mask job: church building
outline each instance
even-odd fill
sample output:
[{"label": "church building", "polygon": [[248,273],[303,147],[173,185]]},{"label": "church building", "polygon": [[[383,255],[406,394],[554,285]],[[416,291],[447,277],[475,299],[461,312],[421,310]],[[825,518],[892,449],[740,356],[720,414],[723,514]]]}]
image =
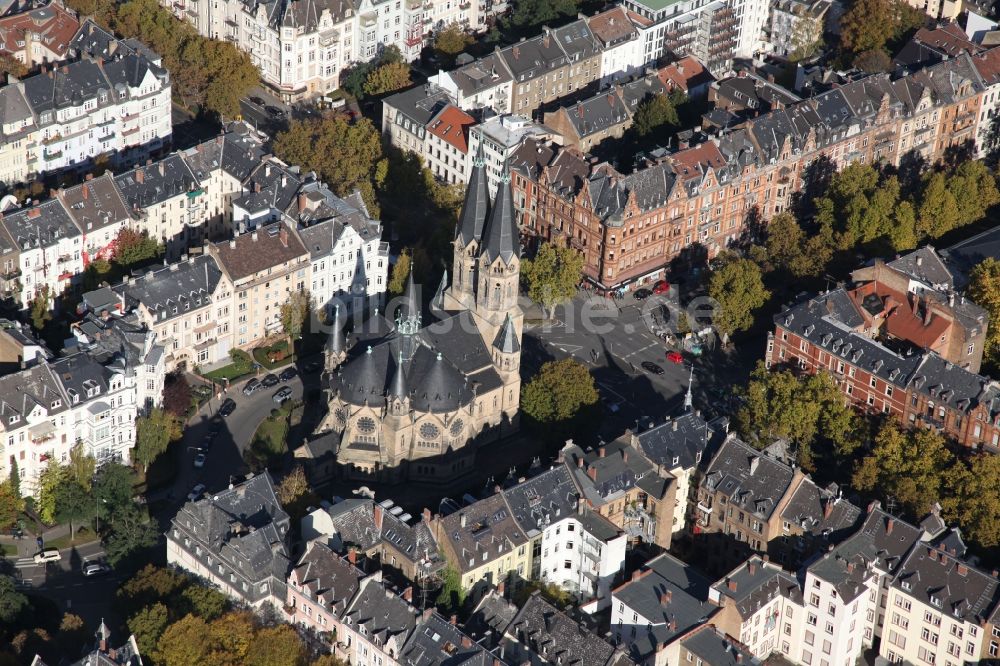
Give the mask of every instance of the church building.
[{"label": "church building", "polygon": [[446,273],[430,307],[434,322],[424,326],[420,299],[412,275],[394,321],[377,312],[354,332],[348,349],[338,309],[334,316],[334,329],[327,347],[330,411],[318,430],[334,437],[337,462],[348,478],[400,481],[409,479],[449,481],[472,470],[477,444],[495,441],[516,428],[520,394],[520,361],[523,314],[519,306],[520,238],[514,214],[509,172],[501,180],[495,200],[490,204],[484,163],[480,155],[475,161],[456,232],[451,286]]}]

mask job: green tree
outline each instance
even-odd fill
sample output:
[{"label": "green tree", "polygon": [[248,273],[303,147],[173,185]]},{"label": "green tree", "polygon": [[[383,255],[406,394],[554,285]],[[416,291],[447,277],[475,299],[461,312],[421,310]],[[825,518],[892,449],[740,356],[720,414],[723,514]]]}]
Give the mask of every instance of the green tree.
[{"label": "green tree", "polygon": [[466,593],[462,585],[461,574],[449,563],[444,570],[442,576],[442,585],[436,603],[437,606],[444,611],[459,611],[465,603]]},{"label": "green tree", "polygon": [[19,592],[16,588],[14,581],[10,576],[4,575],[0,575],[0,623],[9,624],[13,623],[28,605],[28,601],[27,597]]},{"label": "green tree", "polygon": [[301,640],[292,625],[282,624],[274,626],[261,627],[258,631],[248,650],[246,662],[247,666],[303,666],[305,662],[305,652]]},{"label": "green tree", "polygon": [[435,51],[439,54],[449,63],[453,63],[456,56],[461,53],[469,46],[474,43],[474,39],[457,23],[452,22],[438,31],[435,36],[433,46]]},{"label": "green tree", "polygon": [[152,409],[148,415],[139,417],[136,422],[136,438],[134,458],[146,471],[153,461],[167,450],[170,442],[180,438],[182,431],[181,426],[177,418],[161,409]]},{"label": "green tree", "polygon": [[559,608],[564,608],[572,606],[575,602],[573,595],[560,587],[554,583],[546,583],[541,581],[533,580],[523,585],[516,593],[513,599],[514,603],[519,607],[524,605],[534,592],[538,591],[541,597],[553,605]]},{"label": "green tree", "polygon": [[874,50],[882,50],[895,31],[895,14],[892,0],[855,0],[841,18],[841,45],[845,50],[857,53]]},{"label": "green tree", "polygon": [[961,527],[963,535],[982,548],[992,548],[1000,544],[1000,494],[996,491],[1000,486],[1000,457],[990,454],[979,454],[966,461],[960,460],[944,472],[944,485],[947,490],[941,500],[943,515],[949,522],[957,523]]},{"label": "green tree", "polygon": [[55,489],[55,518],[61,523],[69,523],[71,541],[75,535],[75,529],[81,523],[93,518],[97,510],[94,499],[84,487],[74,478],[72,470],[67,470],[62,479]]},{"label": "green tree", "polygon": [[39,476],[39,494],[36,506],[41,520],[48,525],[56,523],[57,503],[57,495],[58,489],[67,476],[67,469],[59,465],[55,458],[50,457],[45,467]]},{"label": "green tree", "polygon": [[36,331],[40,331],[45,327],[46,323],[52,319],[51,305],[52,305],[49,289],[47,285],[43,285],[35,294],[29,303],[30,314],[32,325]]},{"label": "green tree", "polygon": [[11,465],[9,478],[13,491],[18,497],[22,497],[21,490],[21,481],[19,467],[16,459],[12,458],[10,462]]},{"label": "green tree", "polygon": [[793,215],[787,212],[782,212],[771,219],[767,227],[766,252],[767,260],[777,268],[785,271],[797,278],[814,277],[821,274],[832,255],[832,248],[820,234],[807,235],[798,223]]},{"label": "green tree", "polygon": [[748,330],[753,324],[753,313],[767,302],[771,294],[764,286],[760,269],[755,263],[748,259],[733,257],[723,258],[720,266],[710,274],[708,289],[708,295],[720,305],[712,323],[722,336],[727,338],[736,332]]},{"label": "green tree", "polygon": [[143,608],[129,619],[127,623],[130,632],[135,635],[137,644],[142,655],[150,658],[155,653],[159,639],[169,625],[169,613],[167,607],[162,603],[158,602]]},{"label": "green tree", "polygon": [[29,69],[26,65],[9,54],[4,54],[0,56],[0,75],[4,75],[4,80],[6,80],[6,75],[9,74],[19,79],[23,78],[28,74]]},{"label": "green tree", "polygon": [[182,594],[183,599],[189,608],[189,612],[207,621],[212,621],[223,615],[229,607],[229,601],[227,597],[216,589],[197,584],[193,584],[186,588]]},{"label": "green tree", "polygon": [[401,62],[399,63],[387,63],[380,66],[369,73],[364,84],[364,92],[368,95],[377,96],[397,91],[412,85],[410,66]]},{"label": "green tree", "polygon": [[189,614],[166,628],[157,643],[158,662],[164,666],[191,666],[195,664],[205,664],[210,663],[208,659],[211,648],[207,623],[202,619],[193,615]]},{"label": "green tree", "polygon": [[679,118],[672,97],[667,95],[658,94],[648,96],[638,106],[633,117],[632,127],[637,137],[646,137],[666,126],[677,127],[680,123]]},{"label": "green tree", "polygon": [[411,251],[405,248],[400,254],[396,262],[392,267],[391,276],[387,288],[387,290],[390,296],[400,296],[405,293],[407,281],[411,270]]},{"label": "green tree", "polygon": [[101,520],[108,521],[120,511],[131,504],[134,493],[135,473],[131,468],[116,462],[111,462],[103,465],[97,472],[94,483],[93,492]]},{"label": "green tree", "polygon": [[281,307],[280,312],[281,321],[284,333],[293,341],[301,338],[311,309],[311,299],[309,293],[303,289],[291,293]]},{"label": "green tree", "polygon": [[958,212],[956,225],[960,227],[971,224],[985,218],[988,209],[1000,202],[1000,192],[997,188],[996,179],[993,173],[982,161],[976,160],[961,162],[947,181],[947,187],[954,197]]},{"label": "green tree", "polygon": [[576,288],[581,279],[584,265],[584,256],[572,248],[560,246],[546,241],[540,245],[534,258],[522,261],[520,276],[527,289],[528,297],[543,307],[548,317],[553,317],[556,306],[570,301],[576,293]]},{"label": "green tree", "polygon": [[124,267],[129,267],[144,264],[156,259],[163,253],[164,249],[157,241],[151,238],[144,232],[140,232],[124,226],[118,233],[114,242],[114,261]]},{"label": "green tree", "polygon": [[521,399],[521,407],[524,412],[536,421],[544,424],[570,420],[585,408],[597,404],[599,397],[593,378],[586,367],[572,358],[543,363],[538,374],[525,386]]},{"label": "green tree", "polygon": [[112,565],[116,565],[138,552],[155,544],[159,538],[159,534],[156,528],[151,523],[145,509],[132,504],[125,506],[116,513],[108,536],[104,544],[108,559]]},{"label": "green tree", "polygon": [[93,480],[96,467],[96,460],[86,450],[82,441],[78,441],[70,450],[69,460],[67,465],[71,478],[84,489],[84,491],[89,493],[92,487]]},{"label": "green tree", "polygon": [[989,362],[994,365],[1000,364],[1000,262],[992,257],[984,260],[973,268],[969,275],[969,282],[967,290],[969,298],[977,304],[986,309],[989,317],[989,323],[984,344],[984,355]]},{"label": "green tree", "polygon": [[280,482],[276,490],[279,501],[293,519],[301,519],[305,514],[307,508],[312,505],[318,504],[319,498],[312,490],[302,465],[296,465]]},{"label": "green tree", "polygon": [[367,118],[352,123],[342,116],[338,115],[331,118],[292,121],[288,130],[277,135],[274,141],[274,153],[287,163],[301,165],[304,169],[316,171],[325,182],[330,183],[336,194],[345,197],[359,189],[370,214],[377,218],[379,211],[372,184],[382,153],[380,134]]},{"label": "green tree", "polygon": [[24,501],[16,491],[14,486],[10,480],[0,482],[0,531],[5,531],[11,529],[16,523],[19,515],[24,509]]},{"label": "green tree", "polygon": [[937,172],[930,175],[925,184],[917,221],[917,229],[920,234],[933,238],[938,238],[956,227],[959,222],[959,211],[957,202],[953,193],[949,190],[946,176],[941,172]]},{"label": "green tree", "polygon": [[912,517],[919,518],[926,514],[934,504],[942,498],[943,474],[955,461],[945,445],[943,437],[935,431],[928,429],[904,431],[893,421],[888,421],[876,435],[873,451],[863,458],[856,468],[853,477],[854,486],[863,491],[876,493],[892,497],[904,507]]}]

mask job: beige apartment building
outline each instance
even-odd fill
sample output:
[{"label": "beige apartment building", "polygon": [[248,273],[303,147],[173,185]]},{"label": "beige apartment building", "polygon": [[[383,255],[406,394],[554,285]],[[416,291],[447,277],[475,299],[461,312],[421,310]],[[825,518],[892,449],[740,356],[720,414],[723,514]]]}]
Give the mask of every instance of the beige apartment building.
[{"label": "beige apartment building", "polygon": [[306,289],[310,281],[310,255],[295,232],[282,222],[270,224],[227,241],[208,245],[208,254],[217,260],[223,273],[233,286],[232,306],[230,310],[230,324],[234,334],[234,345],[240,347],[252,345],[281,330],[281,307],[292,293]]}]

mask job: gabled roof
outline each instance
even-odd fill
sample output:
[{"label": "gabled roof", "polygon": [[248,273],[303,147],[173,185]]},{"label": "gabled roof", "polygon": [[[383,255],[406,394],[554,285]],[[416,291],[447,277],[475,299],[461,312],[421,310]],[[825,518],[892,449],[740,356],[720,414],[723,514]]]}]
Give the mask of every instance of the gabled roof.
[{"label": "gabled roof", "polygon": [[144,307],[156,323],[178,316],[182,316],[185,312],[210,305],[222,275],[215,258],[207,255],[201,255],[158,269],[152,270],[138,277],[116,285],[113,289],[115,293],[123,295],[126,301],[126,310],[131,310],[140,305]]},{"label": "gabled roof", "polygon": [[754,449],[733,435],[724,442],[706,470],[703,486],[730,499],[730,503],[763,520],[770,518],[793,480],[794,472],[792,468]]},{"label": "gabled roof", "polygon": [[447,104],[428,122],[427,131],[451,145],[463,155],[468,152],[468,129],[477,123],[474,118],[457,107],[451,104]]},{"label": "gabled roof", "polygon": [[322,607],[336,616],[340,616],[346,606],[360,588],[360,582],[365,576],[364,572],[336,554],[326,545],[315,541],[307,544],[305,552],[294,566],[290,575],[290,582],[294,581],[298,587],[307,591],[312,599],[320,603]]},{"label": "gabled roof", "polygon": [[[78,19],[58,2],[50,2],[43,5],[29,8],[25,11],[0,18],[0,53],[13,54],[22,51],[32,41],[40,42],[47,49],[56,55],[56,60],[62,60],[68,51],[70,44],[80,25]],[[25,36],[30,33],[32,38],[26,41]]]},{"label": "gabled roof", "polygon": [[448,542],[457,559],[454,564],[462,572],[474,571],[485,563],[510,555],[512,551],[528,542],[528,538],[511,513],[503,494],[497,493],[447,516],[440,517],[440,538]]},{"label": "gabled roof", "polygon": [[238,281],[275,267],[300,259],[306,259],[309,255],[298,236],[283,221],[264,226],[253,232],[240,235],[231,240],[213,244],[213,250],[217,255],[220,266],[233,281]]}]

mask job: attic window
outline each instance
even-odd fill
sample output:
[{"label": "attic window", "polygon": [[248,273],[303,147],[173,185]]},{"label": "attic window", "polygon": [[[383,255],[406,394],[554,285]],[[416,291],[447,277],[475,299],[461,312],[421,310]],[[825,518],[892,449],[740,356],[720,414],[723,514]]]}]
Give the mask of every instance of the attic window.
[{"label": "attic window", "polygon": [[54,399],[51,404],[51,408],[54,409],[61,407],[61,400],[59,399]]},{"label": "attic window", "polygon": [[14,424],[19,422],[20,418],[18,415],[13,415],[9,417],[9,424]]}]

